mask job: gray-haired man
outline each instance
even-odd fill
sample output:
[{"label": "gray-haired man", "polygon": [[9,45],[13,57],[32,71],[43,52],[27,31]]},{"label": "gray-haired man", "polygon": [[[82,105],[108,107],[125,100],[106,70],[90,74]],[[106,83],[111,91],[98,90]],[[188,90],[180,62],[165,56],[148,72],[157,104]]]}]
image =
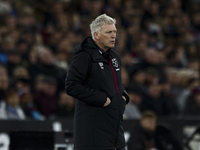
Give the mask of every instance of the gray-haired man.
[{"label": "gray-haired man", "polygon": [[126,103],[129,101],[129,97],[122,84],[121,77],[121,62],[117,53],[112,49],[115,44],[117,30],[115,26],[116,20],[104,14],[97,17],[90,25],[92,37],[89,37],[84,40],[75,47],[73,60],[70,65],[66,79],[66,93],[76,98],[74,121],[74,138],[75,150],[114,150],[116,149],[123,150],[126,146],[124,138],[124,133],[122,125],[123,119],[123,115]]}]

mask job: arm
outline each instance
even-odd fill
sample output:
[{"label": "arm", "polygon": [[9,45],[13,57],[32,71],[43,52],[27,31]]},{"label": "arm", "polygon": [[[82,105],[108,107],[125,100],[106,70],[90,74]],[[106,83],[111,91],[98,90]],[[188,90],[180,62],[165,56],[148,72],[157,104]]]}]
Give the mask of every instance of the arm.
[{"label": "arm", "polygon": [[122,97],[125,97],[126,103],[127,105],[130,99],[128,94],[125,89],[123,85],[122,86]]},{"label": "arm", "polygon": [[85,85],[84,84],[84,83],[86,80],[91,68],[91,57],[89,53],[85,52],[81,52],[74,57],[70,65],[65,82],[65,89],[67,94],[79,100],[92,105],[97,106],[103,106],[107,100],[107,95],[99,91],[97,91]]},{"label": "arm", "polygon": [[[127,105],[130,99],[128,94],[125,89],[123,85],[122,86],[122,97],[126,102]],[[121,61],[121,60],[118,54],[117,55],[119,63],[120,61],[120,66],[122,66]]]}]

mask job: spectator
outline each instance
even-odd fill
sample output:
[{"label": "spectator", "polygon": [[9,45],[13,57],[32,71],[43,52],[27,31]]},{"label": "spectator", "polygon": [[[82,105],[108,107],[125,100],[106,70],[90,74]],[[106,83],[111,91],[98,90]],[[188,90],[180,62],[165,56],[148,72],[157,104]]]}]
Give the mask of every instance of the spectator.
[{"label": "spectator", "polygon": [[68,64],[66,60],[67,60],[67,54],[63,52],[57,52],[56,55],[55,64],[56,66],[61,68],[65,70],[68,70]]},{"label": "spectator", "polygon": [[39,74],[35,77],[34,84],[32,90],[34,92],[42,91],[43,86],[44,82],[43,83],[45,76],[41,74]]},{"label": "spectator", "polygon": [[187,63],[187,60],[183,57],[185,56],[184,53],[185,51],[183,46],[180,46],[170,52],[168,55],[168,57],[169,63],[171,67],[179,69],[180,68],[185,68]]},{"label": "spectator", "polygon": [[141,112],[139,106],[141,102],[142,98],[141,92],[137,89],[135,88],[129,87],[126,89],[128,94],[129,94],[130,100],[128,105],[126,106],[124,114],[124,119],[140,119],[141,115]]},{"label": "spectator", "polygon": [[123,68],[122,66],[121,71],[122,83],[125,89],[126,88],[129,86],[130,79],[127,71],[125,67]]},{"label": "spectator", "polygon": [[199,72],[200,68],[200,63],[198,59],[188,59],[188,69],[190,69],[195,72]]},{"label": "spectator", "polygon": [[8,62],[6,64],[6,68],[7,66],[9,76],[12,76],[13,71],[17,66],[22,65],[21,62],[21,56],[17,50],[11,50],[10,52],[9,50],[8,57]]},{"label": "spectator", "polygon": [[171,92],[173,93],[175,101],[176,101],[177,97],[179,96],[183,89],[183,87],[181,87],[181,82],[180,84],[181,79],[179,75],[179,70],[173,69],[175,68],[170,68],[167,72],[168,80],[167,80],[171,86]]},{"label": "spectator", "polygon": [[156,113],[157,116],[169,116],[170,112],[170,109],[169,109],[165,98],[161,97],[161,88],[159,84],[158,83],[154,83],[149,85],[147,94],[143,96],[142,101],[140,107],[141,111],[143,112],[147,110],[150,110]]},{"label": "spectator", "polygon": [[177,98],[176,101],[178,108],[178,109],[181,115],[186,108],[187,104],[186,104],[188,100],[189,100],[192,95],[193,90],[197,87],[200,86],[200,84],[199,79],[194,78],[190,78],[192,79],[189,79],[186,87],[180,94]]},{"label": "spectator", "polygon": [[30,81],[28,79],[24,78],[20,78],[16,80],[13,85],[15,88],[19,96],[23,95],[25,93],[30,93],[31,91]]},{"label": "spectator", "polygon": [[59,95],[58,105],[56,113],[56,116],[61,117],[73,117],[74,114],[75,102],[74,98],[68,95],[67,95],[65,91],[61,91]]},{"label": "spectator", "polygon": [[5,93],[9,87],[9,81],[8,77],[7,70],[6,68],[0,65],[0,101],[4,99],[5,99]]},{"label": "spectator", "polygon": [[25,61],[28,59],[28,48],[29,50],[28,43],[27,44],[26,40],[22,39],[19,39],[16,44],[16,47],[18,51],[22,57],[22,60]]},{"label": "spectator", "polygon": [[199,117],[200,115],[200,88],[199,86],[193,89],[191,97],[187,100],[186,105],[188,107],[185,107],[183,114],[184,112],[184,116],[195,117]]},{"label": "spectator", "polygon": [[[14,48],[14,44],[12,40],[13,39],[6,37],[8,38],[4,38],[1,43],[0,52],[0,61],[2,64],[6,64],[8,61],[8,52],[12,50]],[[6,26],[5,29],[6,31]],[[1,29],[2,31],[2,28]]]},{"label": "spectator", "polygon": [[150,111],[147,111],[143,113],[140,120],[140,124],[138,125],[137,130],[133,130],[138,132],[136,133],[132,133],[130,138],[127,144],[128,146],[128,150],[130,149],[131,150],[149,150],[158,149],[156,141],[155,133],[156,129],[156,123],[157,117],[155,113]]},{"label": "spectator", "polygon": [[54,115],[56,113],[56,109],[58,104],[58,100],[56,94],[57,86],[57,82],[55,78],[50,76],[45,76],[43,80],[42,88],[33,95],[34,101],[35,104],[37,108],[42,114],[43,115],[48,118],[50,115]]},{"label": "spectator", "polygon": [[138,63],[133,65],[128,69],[131,76],[133,74],[135,70],[140,69],[146,70],[146,69],[150,67],[157,71],[158,72],[158,76],[160,80],[164,81],[166,80],[166,76],[162,67],[159,61],[159,54],[155,49],[149,48],[151,49],[147,49],[144,54],[144,60],[140,60],[142,61]]},{"label": "spectator", "polygon": [[159,77],[159,73],[155,68],[151,67],[147,67],[145,70],[146,76],[145,85],[147,85],[147,86],[151,84],[159,83],[160,79]]},{"label": "spectator", "polygon": [[146,78],[146,74],[144,70],[140,69],[136,70],[135,70],[134,74],[132,76],[131,85],[129,86],[134,86],[139,89],[142,93],[146,94],[147,92],[147,88],[145,84]]},{"label": "spectator", "polygon": [[186,48],[186,55],[187,59],[191,60],[192,59],[198,59],[199,58],[199,54],[198,47],[195,43],[191,43],[187,45]]},{"label": "spectator", "polygon": [[19,96],[18,96],[16,91],[11,89],[6,92],[5,101],[2,101],[0,104],[0,118],[3,119],[10,119],[21,120],[26,118],[24,113],[22,109],[19,104],[20,104]]},{"label": "spectator", "polygon": [[58,84],[57,82],[57,87],[60,91],[61,88],[62,90],[64,86],[64,82],[63,81],[65,77],[66,73],[66,71],[60,68],[55,66],[54,63],[54,56],[52,52],[47,48],[43,48],[45,49],[41,49],[41,51],[39,53],[39,61],[37,65],[36,66],[36,71],[37,71],[36,75],[39,74],[48,75],[46,76],[50,75],[54,77],[57,80]]},{"label": "spectator", "polygon": [[182,150],[182,149],[180,145],[173,135],[169,129],[164,126],[158,125],[157,124],[157,117],[155,113],[151,111],[147,111],[143,112],[139,123],[133,133],[131,133],[131,136],[127,144],[128,148],[128,150],[161,150],[168,149],[167,146],[167,145],[171,145],[172,146],[171,149],[174,150]]},{"label": "spectator", "polygon": [[172,116],[177,116],[179,114],[179,110],[178,107],[179,107],[176,102],[174,96],[174,95],[171,90],[171,86],[167,81],[165,82],[160,82],[159,85],[160,83],[161,92],[161,96],[166,103],[167,107],[169,110],[169,114],[170,118]]},{"label": "spectator", "polygon": [[33,99],[32,94],[31,94],[27,92],[28,93],[23,93],[20,97],[20,105],[23,110],[25,114],[27,119],[29,118],[32,119],[39,120],[43,120],[45,119],[43,115],[38,111],[34,103],[33,104]]},{"label": "spectator", "polygon": [[16,80],[22,78],[29,79],[30,77],[28,71],[25,67],[21,66],[17,66],[17,67],[13,69],[13,79]]},{"label": "spectator", "polygon": [[45,48],[42,48],[39,52],[39,61],[36,67],[37,67],[37,72],[36,74],[52,75],[56,78],[57,77],[57,73],[55,75],[55,71],[56,73],[57,71],[59,75],[59,69],[55,67],[53,63],[54,59],[54,55],[53,54],[49,49],[44,47]]}]

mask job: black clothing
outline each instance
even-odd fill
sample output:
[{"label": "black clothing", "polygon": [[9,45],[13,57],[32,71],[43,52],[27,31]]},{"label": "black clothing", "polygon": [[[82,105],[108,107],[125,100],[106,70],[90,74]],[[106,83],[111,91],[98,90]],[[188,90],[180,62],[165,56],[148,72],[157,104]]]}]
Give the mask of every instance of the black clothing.
[{"label": "black clothing", "polygon": [[[74,52],[74,57],[71,63],[67,74],[66,83],[66,93],[76,98],[74,121],[74,136],[75,150],[113,150],[116,148],[124,148],[125,146],[124,134],[122,124],[123,120],[123,116],[125,105],[129,101],[129,97],[127,93],[122,85],[121,76],[121,63],[120,59],[118,55],[115,51],[111,49],[106,53],[105,53],[97,46],[93,40],[89,37],[77,45]],[[111,102],[108,106],[104,107],[103,106],[107,99],[108,96],[111,100]],[[126,98],[126,103],[122,96],[123,94]],[[110,63],[109,63],[106,59],[110,60]]]},{"label": "black clothing", "polygon": [[41,74],[47,75],[51,75],[55,78],[57,79],[61,77],[65,72],[63,69],[59,68],[52,64],[51,65],[47,65],[42,63],[38,63],[35,67],[37,68],[34,68],[36,72],[36,75]]},{"label": "black clothing", "polygon": [[150,110],[154,112],[159,116],[168,116],[170,113],[170,109],[169,111],[168,105],[165,98],[164,100],[161,96],[158,98],[157,99],[149,96],[150,95],[144,95],[142,101],[140,105],[140,110],[143,112],[147,110]]},{"label": "black clothing", "polygon": [[195,117],[199,117],[200,115],[200,108],[197,103],[193,97],[191,97],[187,100],[186,105],[186,106],[184,110],[183,114],[186,118],[187,116],[190,117],[188,116],[192,117],[190,116]]},{"label": "black clothing", "polygon": [[65,105],[58,105],[56,112],[56,116],[59,117],[73,117],[74,115],[74,108],[69,108]]},{"label": "black clothing", "polygon": [[159,78],[159,81],[162,82],[166,82],[167,78],[166,74],[164,72],[164,68],[163,64],[153,64],[144,59],[142,60],[139,61],[141,62],[132,65],[127,68],[129,73],[129,76],[132,77],[136,72],[141,70],[146,71],[149,69],[150,69],[157,73]]},{"label": "black clothing", "polygon": [[127,141],[128,150],[146,150],[152,148],[156,148],[155,137],[155,132],[148,132],[143,129],[139,124],[134,130],[133,134],[132,132],[131,135],[131,136],[128,142]]},{"label": "black clothing", "polygon": [[[183,150],[183,149],[177,140],[172,133],[171,130],[166,127],[162,125],[157,125],[155,131],[147,131],[138,124],[134,129],[127,143],[128,149],[129,150],[145,150],[153,148],[155,148],[158,150]],[[169,146],[170,144],[170,148]]]},{"label": "black clothing", "polygon": [[[32,78],[34,78],[38,75],[41,74],[47,76],[51,75],[53,77],[57,80],[58,84],[57,85],[57,93],[59,93],[59,91],[62,91],[64,86],[65,86],[63,80],[65,80],[66,75],[66,71],[65,70],[58,67],[52,64],[48,65],[47,65],[43,63],[40,62],[35,65],[31,65],[29,69],[29,73],[31,74]],[[33,84],[34,86],[34,83]]]}]

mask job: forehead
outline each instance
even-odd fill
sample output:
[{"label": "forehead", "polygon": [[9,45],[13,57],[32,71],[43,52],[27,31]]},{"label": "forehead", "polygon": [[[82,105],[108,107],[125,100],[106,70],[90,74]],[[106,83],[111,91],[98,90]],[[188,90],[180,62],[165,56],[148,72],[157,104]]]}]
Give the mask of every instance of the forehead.
[{"label": "forehead", "polygon": [[142,122],[156,122],[156,119],[155,118],[151,118],[147,117],[143,119]]},{"label": "forehead", "polygon": [[113,24],[105,24],[101,26],[101,31],[116,31],[117,30],[115,25]]}]

